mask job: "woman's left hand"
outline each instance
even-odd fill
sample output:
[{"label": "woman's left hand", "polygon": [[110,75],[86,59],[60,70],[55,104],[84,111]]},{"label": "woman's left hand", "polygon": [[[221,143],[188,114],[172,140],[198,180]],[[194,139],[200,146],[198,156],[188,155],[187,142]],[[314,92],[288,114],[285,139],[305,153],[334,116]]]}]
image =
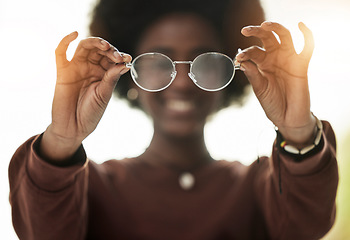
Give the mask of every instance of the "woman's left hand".
[{"label": "woman's left hand", "polygon": [[[277,127],[287,141],[297,147],[302,148],[312,142],[315,129],[316,120],[310,111],[310,100],[307,71],[314,47],[314,40],[311,32],[303,23],[299,23],[299,28],[304,35],[305,43],[303,51],[299,54],[296,53],[290,32],[280,24],[271,22],[265,22],[258,26],[249,26],[242,29],[242,34],[247,37],[258,37],[262,41],[264,48],[254,46],[246,49],[236,57],[237,61],[241,63],[241,67],[251,84],[255,93],[267,116]],[[278,41],[274,33],[278,35],[280,41]]]}]

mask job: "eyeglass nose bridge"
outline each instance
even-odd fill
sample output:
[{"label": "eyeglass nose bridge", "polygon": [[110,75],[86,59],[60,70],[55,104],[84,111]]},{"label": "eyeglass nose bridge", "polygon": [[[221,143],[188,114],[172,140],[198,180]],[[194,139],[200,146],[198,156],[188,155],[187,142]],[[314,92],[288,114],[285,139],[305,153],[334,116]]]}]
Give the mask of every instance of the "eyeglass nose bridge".
[{"label": "eyeglass nose bridge", "polygon": [[[193,61],[172,61],[175,71],[176,72],[173,72],[171,76],[172,76],[173,80],[176,76],[177,72],[176,68],[176,64],[189,64],[191,69],[193,63]],[[194,77],[193,73],[192,73],[190,69],[190,72],[188,72],[188,77],[189,75],[190,79],[196,83],[197,82]]]},{"label": "eyeglass nose bridge", "polygon": [[188,64],[192,65],[193,62],[191,61],[173,61],[173,63],[174,65],[179,64]]}]

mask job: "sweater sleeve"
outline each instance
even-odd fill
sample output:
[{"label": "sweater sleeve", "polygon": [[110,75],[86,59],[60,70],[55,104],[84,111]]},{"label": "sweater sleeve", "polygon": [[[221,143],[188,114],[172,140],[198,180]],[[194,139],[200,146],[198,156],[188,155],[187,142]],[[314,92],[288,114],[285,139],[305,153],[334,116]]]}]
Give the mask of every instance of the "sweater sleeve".
[{"label": "sweater sleeve", "polygon": [[336,143],[333,130],[328,122],[323,122],[324,131],[321,149],[317,153],[298,162],[290,155],[283,153],[274,145],[272,157],[262,164],[260,171],[256,178],[255,187],[259,206],[264,216],[271,239],[293,239],[306,240],[319,239],[327,233],[334,223],[336,210],[335,201],[338,183],[338,170],[336,158]]},{"label": "sweater sleeve", "polygon": [[88,163],[84,149],[80,147],[73,157],[76,164],[66,167],[60,167],[52,165],[42,159],[37,153],[36,148],[42,136],[37,136],[30,139],[17,149],[9,165],[10,201],[12,208],[12,219],[15,230],[20,239],[33,239],[38,240],[51,239],[84,239],[87,225],[87,205]]}]

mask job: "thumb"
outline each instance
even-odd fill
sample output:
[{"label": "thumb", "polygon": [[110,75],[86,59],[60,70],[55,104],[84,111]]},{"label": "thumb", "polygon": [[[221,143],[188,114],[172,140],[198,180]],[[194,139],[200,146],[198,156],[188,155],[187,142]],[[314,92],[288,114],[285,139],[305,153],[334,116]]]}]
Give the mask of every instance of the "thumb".
[{"label": "thumb", "polygon": [[267,81],[262,75],[257,66],[253,62],[249,61],[245,61],[241,63],[241,65],[240,70],[243,71],[251,85],[256,95],[257,95],[262,92],[265,88],[266,82]]},{"label": "thumb", "polygon": [[126,72],[130,70],[123,64],[118,64],[108,69],[110,70],[106,71],[97,89],[97,93],[103,101],[107,103],[110,99],[114,90],[115,87],[121,76],[122,75],[126,73]]}]

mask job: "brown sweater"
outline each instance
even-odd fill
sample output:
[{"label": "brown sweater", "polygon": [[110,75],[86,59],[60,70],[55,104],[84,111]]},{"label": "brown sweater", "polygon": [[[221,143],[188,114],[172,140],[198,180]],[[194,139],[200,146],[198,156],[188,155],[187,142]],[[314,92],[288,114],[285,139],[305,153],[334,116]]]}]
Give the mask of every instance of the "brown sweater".
[{"label": "brown sweater", "polygon": [[60,239],[133,239],[162,240],[166,239],[187,240],[238,239],[319,239],[331,228],[335,217],[335,199],[338,181],[338,174],[335,153],[335,139],[333,131],[327,122],[323,122],[324,130],[322,145],[316,153],[298,162],[291,156],[282,152],[274,145],[272,158],[262,158],[249,166],[242,165],[238,162],[214,161],[194,171],[196,182],[191,190],[182,190],[178,183],[178,173],[165,167],[156,167],[139,159],[111,160],[100,165],[88,160],[82,147],[78,151],[74,157],[75,164],[71,166],[61,167],[51,165],[40,157],[36,149],[41,136],[31,138],[18,149],[14,155],[9,167],[10,189],[10,200],[12,207],[13,225],[20,239]]}]

